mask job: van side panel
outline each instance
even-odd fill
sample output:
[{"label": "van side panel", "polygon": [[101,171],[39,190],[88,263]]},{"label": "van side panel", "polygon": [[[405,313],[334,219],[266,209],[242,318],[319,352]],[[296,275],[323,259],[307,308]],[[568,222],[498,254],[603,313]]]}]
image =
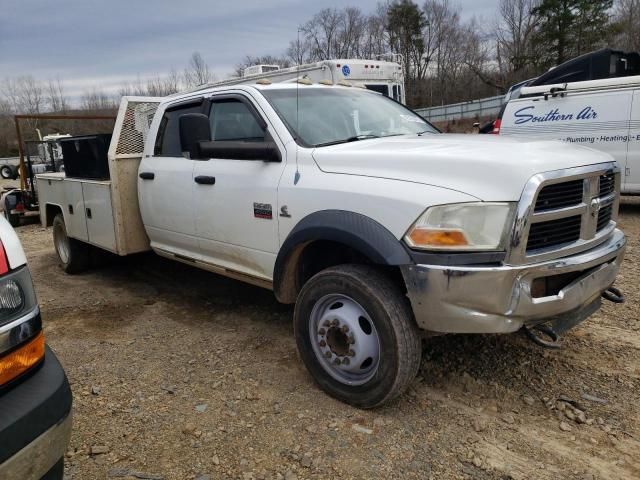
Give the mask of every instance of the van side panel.
[{"label": "van side panel", "polygon": [[624,191],[628,193],[640,194],[640,89],[634,91],[629,126],[629,141],[628,145]]},{"label": "van side panel", "polygon": [[[563,96],[548,96],[547,101],[541,96],[516,99],[508,103],[502,118],[500,134],[524,137],[528,139],[556,139],[573,144],[598,149],[613,156],[623,172],[627,162],[627,149],[629,142],[629,119],[631,108],[633,89],[624,89],[611,91],[587,93],[583,92],[568,92]],[[625,191],[627,185],[622,185]]]}]

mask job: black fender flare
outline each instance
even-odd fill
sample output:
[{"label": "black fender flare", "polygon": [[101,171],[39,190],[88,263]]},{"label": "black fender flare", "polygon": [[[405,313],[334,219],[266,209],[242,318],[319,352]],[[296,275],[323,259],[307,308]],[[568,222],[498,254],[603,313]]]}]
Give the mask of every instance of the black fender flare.
[{"label": "black fender flare", "polygon": [[[346,245],[361,253],[374,264],[395,266],[413,263],[407,251],[396,237],[380,223],[369,217],[355,212],[340,210],[322,210],[310,214],[302,219],[291,231],[283,243],[278,253],[274,267],[273,288],[277,299],[286,303],[292,302],[292,291],[284,285],[286,276],[292,274],[290,261],[300,246],[319,240],[332,241]],[[297,291],[297,285],[293,289]]]}]

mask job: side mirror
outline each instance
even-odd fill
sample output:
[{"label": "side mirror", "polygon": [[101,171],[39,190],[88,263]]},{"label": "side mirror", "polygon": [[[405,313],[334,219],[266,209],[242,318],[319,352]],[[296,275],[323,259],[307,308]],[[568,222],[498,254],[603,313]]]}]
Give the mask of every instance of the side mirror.
[{"label": "side mirror", "polygon": [[274,141],[256,142],[234,141],[203,141],[199,143],[199,153],[201,158],[233,159],[234,160],[260,160],[268,162],[282,162],[280,151]]},{"label": "side mirror", "polygon": [[199,149],[199,143],[202,141],[207,142],[211,142],[211,129],[208,117],[200,113],[190,113],[179,116],[179,131],[181,147],[181,152],[188,152],[189,158],[196,159],[201,157],[201,153]]}]

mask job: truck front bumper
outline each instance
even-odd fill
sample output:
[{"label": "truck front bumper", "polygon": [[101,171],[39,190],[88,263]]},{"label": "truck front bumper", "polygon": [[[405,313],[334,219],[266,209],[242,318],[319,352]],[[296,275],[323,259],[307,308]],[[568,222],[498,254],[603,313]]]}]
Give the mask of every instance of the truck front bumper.
[{"label": "truck front bumper", "polygon": [[[428,331],[444,333],[508,333],[516,331],[523,327],[570,315],[574,325],[589,316],[598,308],[601,294],[613,284],[623,258],[626,242],[623,232],[616,229],[608,241],[590,250],[577,255],[529,265],[471,266],[408,265],[401,268],[418,327]],[[536,287],[544,277],[561,285],[553,294],[541,296]],[[563,279],[567,279],[567,285],[562,285]]]}]

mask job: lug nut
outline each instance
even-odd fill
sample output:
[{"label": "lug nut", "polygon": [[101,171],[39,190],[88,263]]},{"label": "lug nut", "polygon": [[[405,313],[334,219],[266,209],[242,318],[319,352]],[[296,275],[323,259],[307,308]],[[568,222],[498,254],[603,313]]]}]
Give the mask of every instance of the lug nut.
[{"label": "lug nut", "polygon": [[346,325],[342,325],[341,330],[342,332],[346,334],[349,330],[349,329],[348,325],[344,324]]},{"label": "lug nut", "polygon": [[332,353],[330,351],[326,351],[328,352],[324,352],[326,353],[324,354],[327,359],[330,359],[332,357]]},{"label": "lug nut", "polygon": [[353,344],[355,343],[355,339],[354,335],[350,335],[348,338],[348,342],[349,344]]},{"label": "lug nut", "polygon": [[341,363],[341,362],[340,358],[336,358],[334,361],[334,362],[336,365],[340,365]]},{"label": "lug nut", "polygon": [[349,365],[350,363],[350,359],[348,358],[344,358],[343,357],[342,362],[345,365]]},{"label": "lug nut", "polygon": [[323,323],[324,328],[325,327],[329,327],[331,326],[331,322],[329,320],[325,320]]},{"label": "lug nut", "polygon": [[332,326],[337,326],[339,325],[339,321],[338,319],[334,319],[331,323]]},{"label": "lug nut", "polygon": [[326,342],[323,340],[322,339],[319,343],[320,347],[324,347],[326,346]]},{"label": "lug nut", "polygon": [[318,332],[321,335],[325,335],[326,331],[325,328],[320,328]]},{"label": "lug nut", "polygon": [[348,352],[348,354],[350,357],[354,357],[356,354],[354,350],[352,349],[351,348]]}]

